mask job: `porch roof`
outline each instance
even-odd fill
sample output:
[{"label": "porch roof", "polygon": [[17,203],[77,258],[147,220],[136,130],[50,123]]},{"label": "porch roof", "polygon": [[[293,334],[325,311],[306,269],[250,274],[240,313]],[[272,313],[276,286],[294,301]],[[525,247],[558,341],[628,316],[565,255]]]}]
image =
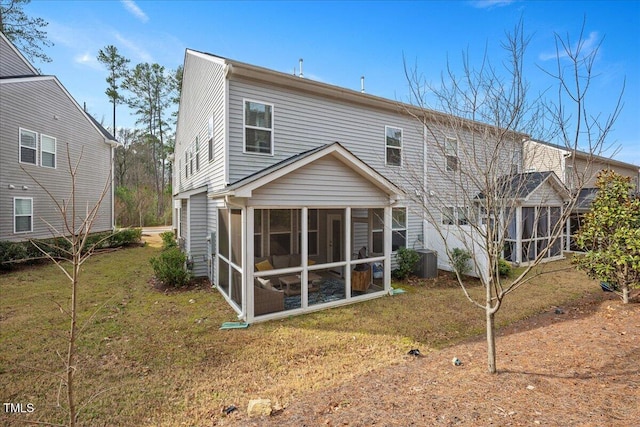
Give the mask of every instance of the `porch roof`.
[{"label": "porch roof", "polygon": [[[504,198],[514,198],[522,201],[526,201],[540,188],[547,183],[553,187],[564,201],[570,196],[568,190],[553,171],[546,171],[544,172],[531,172],[521,173],[505,176],[499,179],[496,186]],[[485,195],[481,192],[475,197],[478,199],[484,199]]]},{"label": "porch roof", "polygon": [[245,177],[229,185],[220,191],[212,192],[209,197],[215,199],[227,196],[242,197],[251,197],[254,190],[258,189],[281,177],[298,170],[307,165],[324,157],[331,156],[343,163],[352,170],[364,178],[390,197],[402,197],[405,192],[348,150],[338,142],[334,142],[297,154]]}]

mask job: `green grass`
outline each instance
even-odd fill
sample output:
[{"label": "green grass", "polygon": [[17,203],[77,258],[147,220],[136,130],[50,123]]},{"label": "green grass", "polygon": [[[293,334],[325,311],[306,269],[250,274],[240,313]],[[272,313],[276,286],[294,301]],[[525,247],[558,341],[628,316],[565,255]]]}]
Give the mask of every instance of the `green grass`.
[{"label": "green grass", "polygon": [[[80,403],[87,402],[80,414],[81,424],[89,426],[135,425],[140,426],[208,425],[222,416],[222,407],[234,404],[243,410],[251,398],[268,398],[283,406],[309,391],[339,384],[351,378],[390,364],[402,363],[408,350],[415,347],[425,352],[483,333],[484,313],[466,300],[459,288],[443,278],[401,285],[408,293],[287,319],[255,324],[246,329],[219,331],[222,322],[238,320],[218,292],[207,288],[169,293],[157,292],[149,283],[152,274],[148,259],[158,253],[158,249],[146,246],[94,256],[83,268],[79,293],[80,325],[86,325],[79,341],[78,391]],[[3,414],[0,423],[7,426],[20,425],[27,419],[54,422],[65,422],[64,392],[58,403],[59,381],[56,376],[64,366],[61,357],[66,352],[65,337],[68,321],[58,306],[67,307],[69,299],[69,284],[54,265],[29,268],[0,276],[0,398],[3,402],[32,403],[36,410],[31,414]],[[544,275],[509,297],[497,317],[501,326],[557,305],[564,304],[598,287],[583,274],[570,269],[560,274]],[[569,267],[566,263],[553,263],[553,267]]]}]

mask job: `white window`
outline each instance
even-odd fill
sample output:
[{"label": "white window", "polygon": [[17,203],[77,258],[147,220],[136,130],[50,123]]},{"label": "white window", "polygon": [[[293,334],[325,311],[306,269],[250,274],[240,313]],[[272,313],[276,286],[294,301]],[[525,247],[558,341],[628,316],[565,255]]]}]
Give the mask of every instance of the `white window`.
[{"label": "white window", "polygon": [[191,147],[188,151],[189,159],[189,174],[192,175],[193,175],[194,171],[193,164],[193,151]]},{"label": "white window", "polygon": [[245,133],[244,150],[248,153],[273,154],[273,106],[269,104],[245,100],[244,109],[244,123]]},{"label": "white window", "polygon": [[15,198],[14,200],[14,233],[24,233],[33,231],[33,198]]},{"label": "white window", "polygon": [[406,220],[407,216],[406,212],[406,208],[397,208],[393,207],[392,210],[392,251],[396,251],[401,248],[406,248],[407,228],[407,222]]},{"label": "white window", "polygon": [[452,207],[448,206],[442,208],[442,225],[469,225],[469,209],[466,207]]},{"label": "white window", "polygon": [[197,136],[194,143],[195,147],[195,159],[196,171],[199,171],[199,140]]},{"label": "white window", "polygon": [[188,178],[189,174],[189,165],[188,150],[185,150],[185,178]]},{"label": "white window", "polygon": [[385,126],[385,135],[386,157],[386,165],[395,166],[401,166],[402,160],[401,161],[402,147],[402,129],[388,126]]},{"label": "white window", "polygon": [[565,169],[566,169],[565,174],[566,172],[565,182],[566,186],[570,189],[572,189],[574,185],[574,172],[573,165],[567,165]]},{"label": "white window", "polygon": [[20,129],[20,142],[19,140],[20,148],[20,163],[27,163],[37,165],[37,133],[24,129]]},{"label": "white window", "polygon": [[57,143],[55,138],[42,134],[41,137],[41,144],[40,148],[41,154],[40,158],[41,160],[41,166],[45,167],[56,168],[56,149]]},{"label": "white window", "polygon": [[211,161],[214,159],[213,145],[214,127],[214,118],[212,115],[209,119],[208,124],[208,160]]},{"label": "white window", "polygon": [[449,171],[454,171],[454,172],[458,170],[458,161],[459,163],[458,154],[458,140],[450,137],[446,137],[445,140],[444,152],[446,159],[446,170]]}]

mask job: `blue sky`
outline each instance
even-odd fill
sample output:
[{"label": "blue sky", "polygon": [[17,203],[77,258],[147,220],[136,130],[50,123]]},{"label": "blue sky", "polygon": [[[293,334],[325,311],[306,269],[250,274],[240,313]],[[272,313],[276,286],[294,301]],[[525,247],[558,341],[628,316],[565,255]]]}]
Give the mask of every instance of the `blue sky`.
[{"label": "blue sky", "polygon": [[[49,21],[48,36],[56,45],[46,50],[53,63],[35,63],[44,74],[55,74],[80,104],[86,103],[89,112],[108,125],[111,121],[111,107],[106,96],[106,71],[96,60],[98,50],[112,43],[132,63],[155,62],[173,70],[183,62],[185,49],[189,48],[284,72],[292,72],[303,57],[305,77],[356,90],[360,90],[360,76],[365,75],[367,93],[401,101],[408,100],[408,86],[403,69],[403,57],[416,64],[428,80],[438,81],[448,61],[455,67],[460,65],[461,52],[467,49],[473,62],[479,62],[486,47],[492,61],[497,63],[504,58],[500,46],[505,34],[523,17],[526,33],[531,36],[526,62],[527,78],[536,92],[549,89],[554,83],[540,69],[554,70],[555,32],[576,42],[585,19],[584,41],[589,45],[604,40],[595,65],[598,76],[592,88],[591,112],[609,113],[625,78],[624,108],[608,141],[614,148],[607,153],[615,158],[640,165],[640,1],[587,1],[573,2],[489,0],[483,1],[426,1],[396,2],[374,1],[339,2],[285,1],[281,2],[163,1],[142,0],[80,1],[33,0],[25,9],[28,14]],[[134,127],[135,118],[120,105],[117,118],[119,125]]]}]

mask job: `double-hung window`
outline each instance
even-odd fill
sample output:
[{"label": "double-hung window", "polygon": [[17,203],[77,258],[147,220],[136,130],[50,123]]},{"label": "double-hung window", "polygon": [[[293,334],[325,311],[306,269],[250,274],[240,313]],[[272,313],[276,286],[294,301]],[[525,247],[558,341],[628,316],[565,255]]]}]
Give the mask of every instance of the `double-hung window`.
[{"label": "double-hung window", "polygon": [[14,233],[18,233],[33,232],[33,198],[20,198],[16,197],[14,200]]},{"label": "double-hung window", "polygon": [[442,225],[469,225],[469,209],[466,207],[456,207],[446,206],[442,208]]},{"label": "double-hung window", "polygon": [[213,143],[214,129],[214,118],[212,115],[209,119],[208,124],[208,161],[212,161],[214,158],[214,153],[213,151],[214,147]]},{"label": "double-hung window", "polygon": [[56,168],[56,138],[41,134],[41,144],[40,148],[41,154],[41,166],[45,167]]},{"label": "double-hung window", "polygon": [[37,133],[35,132],[24,129],[20,129],[20,163],[26,163],[30,164],[37,165]]},{"label": "double-hung window", "polygon": [[392,251],[396,251],[401,248],[406,248],[407,230],[407,219],[406,208],[392,208]]},{"label": "double-hung window", "polygon": [[200,162],[199,161],[199,140],[198,136],[196,136],[195,141],[195,159],[196,171],[199,171]]},{"label": "double-hung window", "polygon": [[402,134],[403,132],[401,128],[398,128],[389,126],[385,126],[385,135],[386,157],[386,165],[395,166],[401,166],[402,162],[401,158],[402,150]]},{"label": "double-hung window", "polygon": [[244,149],[246,153],[273,154],[273,105],[253,101],[245,100],[244,107],[244,126],[245,134]]},{"label": "double-hung window", "polygon": [[444,152],[446,159],[446,171],[450,171],[454,172],[458,170],[458,165],[459,161],[458,156],[458,140],[450,137],[446,137],[445,140]]}]

